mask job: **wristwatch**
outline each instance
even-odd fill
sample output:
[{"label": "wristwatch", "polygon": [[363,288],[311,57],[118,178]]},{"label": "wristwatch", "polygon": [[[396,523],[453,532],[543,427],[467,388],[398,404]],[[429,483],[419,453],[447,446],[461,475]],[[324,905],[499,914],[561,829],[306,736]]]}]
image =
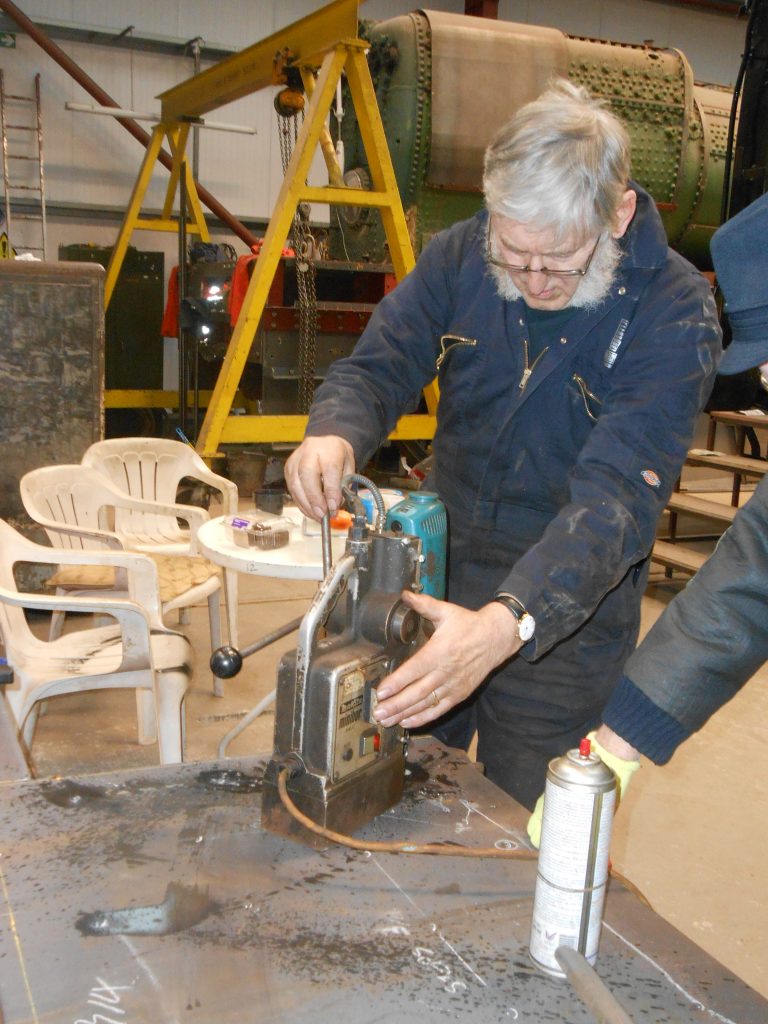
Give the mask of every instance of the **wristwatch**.
[{"label": "wristwatch", "polygon": [[494,596],[493,600],[505,606],[516,618],[518,622],[518,633],[520,640],[524,643],[528,642],[534,635],[536,623],[534,618],[526,609],[522,602],[513,595],[505,592],[499,592]]}]

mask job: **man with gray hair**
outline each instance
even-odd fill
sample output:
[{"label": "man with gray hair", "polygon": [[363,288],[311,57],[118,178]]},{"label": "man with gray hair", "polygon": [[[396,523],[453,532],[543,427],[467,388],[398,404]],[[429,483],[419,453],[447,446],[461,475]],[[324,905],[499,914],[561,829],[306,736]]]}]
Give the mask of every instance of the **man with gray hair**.
[{"label": "man with gray hair", "polygon": [[434,444],[434,476],[424,485],[444,499],[450,520],[447,601],[410,593],[404,599],[435,626],[429,642],[379,685],[377,717],[385,726],[427,727],[447,744],[466,748],[477,729],[479,758],[493,781],[531,808],[543,787],[547,763],[594,727],[637,639],[640,607],[656,525],[684,461],[696,418],[711,389],[721,348],[715,305],[704,277],[667,245],[662,224],[650,196],[630,180],[629,143],[621,122],[583,89],[561,80],[515,114],[487,149],[483,184],[487,209],[433,237],[412,272],[378,305],[352,356],[334,363],[312,406],[305,439],[286,464],[287,483],[301,510],[316,518],[339,507],[341,477],[367,462],[403,413],[415,409],[422,387],[438,372],[440,395]]}]

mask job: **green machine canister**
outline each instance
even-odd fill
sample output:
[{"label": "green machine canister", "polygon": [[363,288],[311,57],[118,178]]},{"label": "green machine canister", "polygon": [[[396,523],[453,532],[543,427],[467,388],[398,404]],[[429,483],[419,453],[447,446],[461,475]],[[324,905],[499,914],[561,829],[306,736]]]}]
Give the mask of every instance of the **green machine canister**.
[{"label": "green machine canister", "polygon": [[433,492],[415,491],[388,511],[385,522],[385,530],[415,536],[421,539],[422,559],[420,577],[422,592],[438,599],[445,599],[445,585],[447,537],[447,516],[443,502]]},{"label": "green machine canister", "polygon": [[617,785],[616,776],[591,749],[590,739],[583,739],[578,747],[549,762],[546,780],[538,870],[535,889],[529,952],[533,963],[547,974],[558,977],[567,976],[555,956],[558,947],[565,946],[580,951],[591,965],[596,960],[608,874],[609,848]]}]

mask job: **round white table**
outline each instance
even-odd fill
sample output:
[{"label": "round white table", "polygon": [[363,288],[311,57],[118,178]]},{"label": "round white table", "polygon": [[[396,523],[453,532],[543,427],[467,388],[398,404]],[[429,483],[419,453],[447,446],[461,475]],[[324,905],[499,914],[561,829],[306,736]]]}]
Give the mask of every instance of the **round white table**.
[{"label": "round white table", "polygon": [[[305,535],[302,530],[303,515],[296,506],[286,506],[280,516],[292,522],[291,535],[288,545],[270,550],[263,550],[253,546],[246,547],[239,545],[234,541],[231,528],[228,524],[230,516],[223,516],[210,520],[201,527],[197,535],[200,552],[212,562],[225,568],[251,574],[290,579],[314,579],[319,580],[323,579],[322,544],[319,524],[312,524],[318,530],[316,535]],[[348,531],[331,530],[332,557],[334,562],[343,554]]]}]

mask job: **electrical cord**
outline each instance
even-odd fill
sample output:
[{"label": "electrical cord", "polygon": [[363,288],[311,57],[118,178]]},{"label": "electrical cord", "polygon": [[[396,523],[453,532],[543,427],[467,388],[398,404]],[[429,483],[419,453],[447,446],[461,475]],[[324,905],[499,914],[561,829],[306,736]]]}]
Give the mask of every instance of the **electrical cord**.
[{"label": "electrical cord", "polygon": [[290,772],[288,766],[283,766],[278,773],[277,786],[280,798],[288,813],[298,822],[310,831],[332,842],[358,850],[395,854],[411,854],[482,858],[494,858],[528,860],[535,860],[539,856],[537,851],[525,849],[502,849],[495,847],[483,847],[471,848],[437,843],[417,845],[418,844],[364,840],[359,840],[323,827],[315,822],[298,809],[288,793],[287,782]]},{"label": "electrical cord", "polygon": [[[523,848],[511,850],[492,847],[469,848],[444,844],[417,844],[361,840],[339,833],[321,826],[300,811],[292,800],[287,789],[287,778],[290,774],[290,769],[285,766],[278,773],[277,786],[281,801],[290,815],[303,826],[314,833],[337,844],[364,851],[376,852],[486,858],[500,858],[524,860],[534,860],[538,858],[538,851]],[[614,878],[649,908],[653,909],[650,902],[641,890],[609,864],[609,875]]]}]

